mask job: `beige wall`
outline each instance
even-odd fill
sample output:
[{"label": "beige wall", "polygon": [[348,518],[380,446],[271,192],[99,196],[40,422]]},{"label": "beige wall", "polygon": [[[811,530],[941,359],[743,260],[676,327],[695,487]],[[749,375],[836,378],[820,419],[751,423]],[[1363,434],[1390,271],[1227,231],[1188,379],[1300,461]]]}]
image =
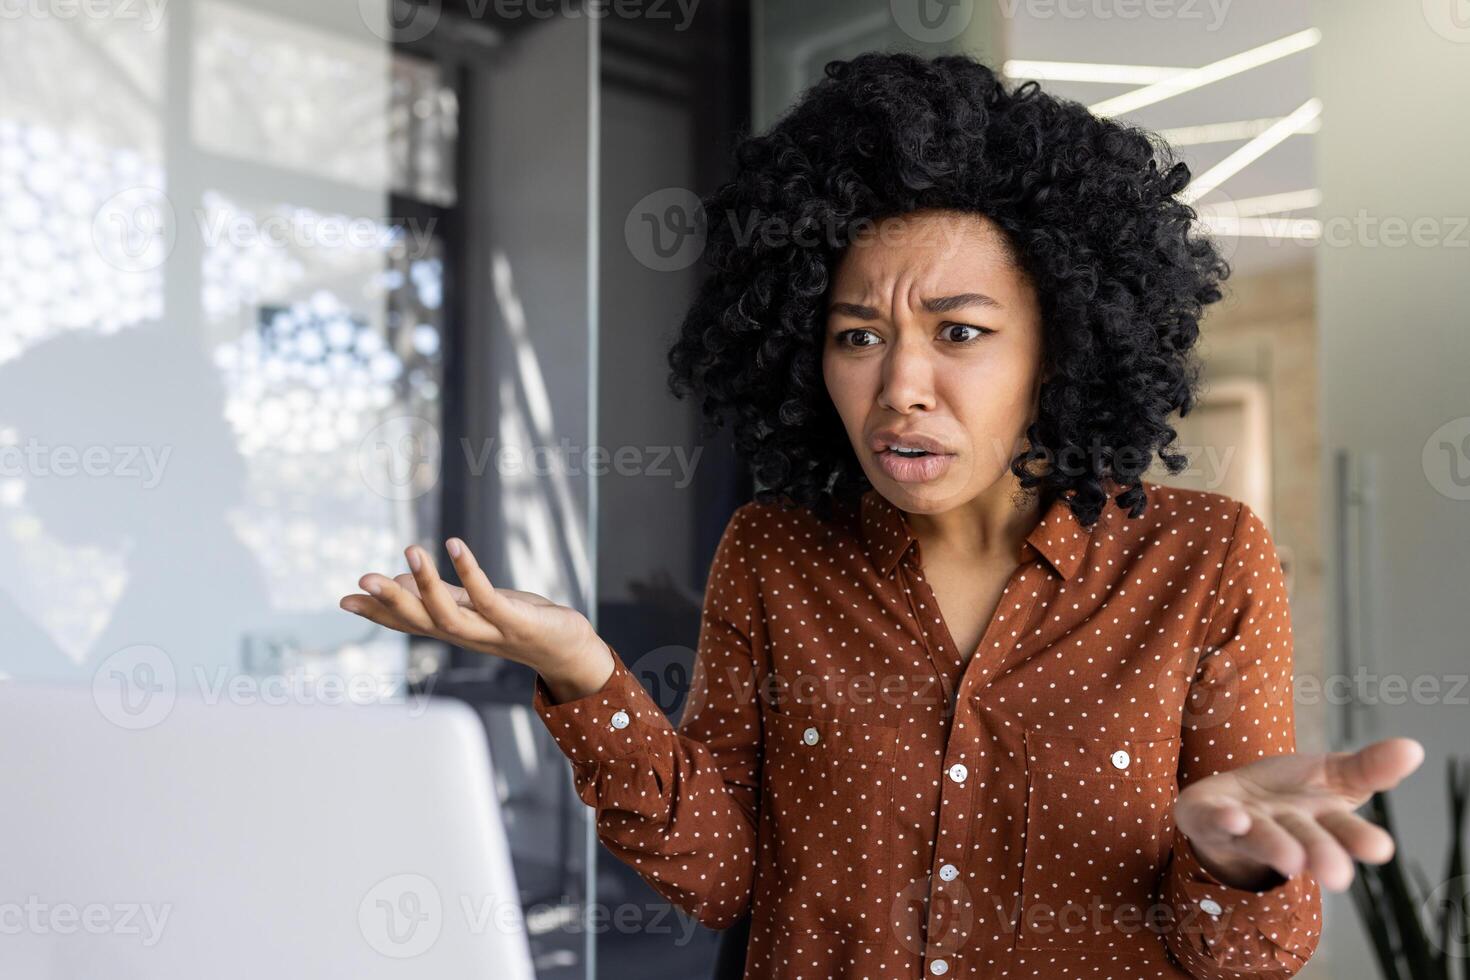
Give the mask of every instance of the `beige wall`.
[{"label": "beige wall", "polygon": [[[1218,426],[1197,423],[1197,413],[1176,421],[1179,445],[1198,465],[1175,477],[1156,470],[1158,482],[1236,495],[1244,481],[1238,471],[1223,473],[1203,459],[1202,443],[1215,453],[1237,452],[1227,465],[1240,468],[1264,465],[1268,474],[1264,501],[1239,495],[1261,512],[1272,532],[1287,575],[1292,611],[1296,674],[1320,677],[1328,664],[1323,643],[1326,590],[1320,507],[1322,474],[1320,461],[1318,349],[1314,265],[1309,261],[1246,276],[1234,276],[1225,283],[1225,299],[1207,309],[1200,345],[1205,392],[1243,380],[1259,383],[1265,391],[1268,450],[1262,459],[1250,459],[1240,445],[1221,446]],[[1326,749],[1322,704],[1298,703],[1298,742],[1302,752]]]},{"label": "beige wall", "polygon": [[[1265,388],[1268,450],[1263,461],[1235,457],[1231,466],[1255,466],[1268,461],[1264,515],[1286,570],[1291,608],[1295,656],[1294,675],[1321,678],[1329,662],[1324,649],[1325,566],[1319,509],[1322,475],[1320,462],[1318,349],[1315,268],[1309,261],[1227,280],[1225,299],[1207,309],[1200,346],[1206,388],[1243,379],[1260,383]],[[1297,696],[1298,749],[1303,752],[1326,750],[1325,710],[1319,698]],[[1224,479],[1204,464],[1179,477],[1158,476],[1159,482],[1230,493],[1243,482],[1237,472]],[[1191,426],[1191,418],[1178,420],[1179,443],[1194,459],[1199,439],[1192,437],[1191,429],[1211,429],[1212,449],[1219,451],[1218,427]],[[1316,956],[1298,976],[1303,980],[1329,977],[1327,956]]]},{"label": "beige wall", "polygon": [[[1314,266],[1309,262],[1226,281],[1226,298],[1210,308],[1202,327],[1206,385],[1221,379],[1244,376],[1264,383],[1267,393],[1270,441],[1269,524],[1287,572],[1293,622],[1296,673],[1320,675],[1323,669],[1324,563],[1319,516],[1321,475],[1319,458],[1317,341]],[[1320,705],[1304,704],[1298,706],[1298,746],[1304,751],[1325,749]]]}]

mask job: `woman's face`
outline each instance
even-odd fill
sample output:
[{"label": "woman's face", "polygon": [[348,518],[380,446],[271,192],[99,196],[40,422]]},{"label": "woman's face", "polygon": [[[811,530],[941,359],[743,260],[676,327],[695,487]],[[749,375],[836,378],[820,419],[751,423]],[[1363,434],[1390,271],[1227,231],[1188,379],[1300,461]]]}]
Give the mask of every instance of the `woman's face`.
[{"label": "woman's face", "polygon": [[1040,388],[1043,347],[1039,304],[1032,286],[1014,262],[999,229],[983,215],[923,210],[889,220],[851,244],[840,261],[830,294],[823,357],[825,384],[868,479],[885,498],[909,513],[940,513],[969,502],[1008,474],[1010,459],[1025,447],[1025,430],[1034,417]]}]

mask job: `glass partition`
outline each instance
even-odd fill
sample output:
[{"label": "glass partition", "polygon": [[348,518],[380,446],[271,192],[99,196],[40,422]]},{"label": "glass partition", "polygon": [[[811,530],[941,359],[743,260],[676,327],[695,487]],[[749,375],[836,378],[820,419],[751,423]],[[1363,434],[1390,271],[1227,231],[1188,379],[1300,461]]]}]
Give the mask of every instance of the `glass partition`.
[{"label": "glass partition", "polygon": [[594,417],[597,20],[584,16],[538,16],[490,5],[174,0],[168,3],[33,4],[7,11],[0,27],[0,630],[0,681],[115,687],[119,699],[156,690],[224,697],[284,690],[292,702],[329,690],[380,703],[424,692],[471,702],[485,721],[534,964],[542,979],[591,975],[591,813],[573,796],[565,760],[531,710],[528,670],[375,626],[337,606],[365,571],[406,572],[403,547],[418,542],[448,566],[444,537],[463,536],[498,585],[535,591],[595,616],[593,478],[581,468],[541,465],[546,450],[590,444]]}]

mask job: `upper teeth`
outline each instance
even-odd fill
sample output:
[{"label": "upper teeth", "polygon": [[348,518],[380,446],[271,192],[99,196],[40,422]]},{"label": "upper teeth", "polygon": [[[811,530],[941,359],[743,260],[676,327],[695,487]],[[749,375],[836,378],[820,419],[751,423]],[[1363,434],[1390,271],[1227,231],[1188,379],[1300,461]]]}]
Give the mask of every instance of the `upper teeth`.
[{"label": "upper teeth", "polygon": [[912,453],[923,453],[928,451],[921,448],[895,445],[891,445],[889,450],[896,452],[909,454]]}]

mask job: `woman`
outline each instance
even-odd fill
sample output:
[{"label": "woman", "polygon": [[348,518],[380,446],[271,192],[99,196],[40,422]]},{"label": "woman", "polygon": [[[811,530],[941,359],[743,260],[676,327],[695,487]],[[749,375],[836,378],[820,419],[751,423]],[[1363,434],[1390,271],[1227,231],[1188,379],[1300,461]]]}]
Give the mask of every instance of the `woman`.
[{"label": "woman", "polygon": [[1391,788],[1422,761],[1419,743],[1391,738],[1351,753],[1295,754],[1290,615],[1282,572],[1268,528],[1248,506],[1215,493],[1172,489],[1140,479],[1156,453],[1172,473],[1184,466],[1167,419],[1194,406],[1199,317],[1230,270],[1176,197],[1190,176],[1164,144],[1026,84],[1008,91],[988,68],[968,58],[869,54],[837,63],[769,133],[742,143],[735,179],[706,201],[709,276],[670,355],[676,392],[698,391],[709,420],[729,423],[762,491],[729,520],[710,571],[692,691],[677,731],[582,616],[533,594],[493,588],[461,540],[446,543],[464,589],[443,584],[428,553],[409,547],[410,576],[368,575],[343,607],[379,623],[529,664],[538,672],[533,705],[572,763],[579,796],[596,810],[600,839],[673,903],[719,929],[752,912],[746,977],[1275,977],[1295,975],[1318,945],[1322,889],[1346,889],[1356,860],[1385,862],[1392,838],[1352,812],[1376,790]]}]

